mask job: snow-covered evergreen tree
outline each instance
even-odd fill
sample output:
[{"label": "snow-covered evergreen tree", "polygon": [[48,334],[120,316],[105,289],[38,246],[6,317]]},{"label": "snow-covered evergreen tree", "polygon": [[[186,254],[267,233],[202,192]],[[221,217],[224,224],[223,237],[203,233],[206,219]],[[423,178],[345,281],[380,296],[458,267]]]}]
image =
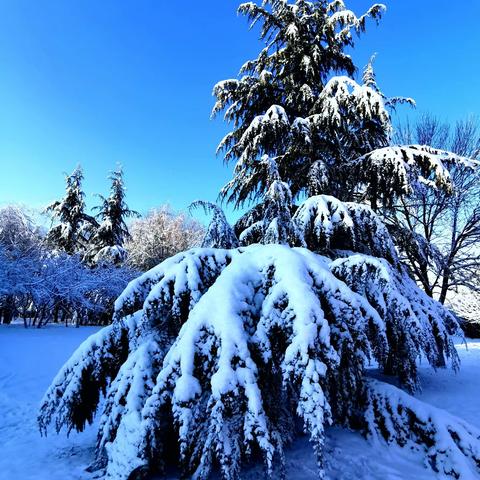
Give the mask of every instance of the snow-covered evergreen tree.
[{"label": "snow-covered evergreen tree", "polygon": [[[281,465],[285,446],[304,429],[310,434],[322,473],[324,430],[331,423],[363,428],[366,433],[402,443],[406,434],[394,436],[384,430],[386,420],[375,422],[370,413],[379,408],[376,393],[371,395],[364,371],[369,361],[374,360],[412,392],[418,387],[416,361],[422,356],[435,367],[449,362],[457,369],[458,360],[451,336],[460,332],[454,316],[417,288],[397,259],[391,238],[374,212],[362,205],[344,204],[330,196],[306,199],[292,218],[309,249],[269,244],[229,249],[194,249],[172,257],[131,283],[117,301],[114,325],[99,333],[78,350],[57,376],[45,397],[39,419],[43,431],[54,420],[57,428],[82,429],[97,410],[100,392],[107,392],[99,429],[96,468],[104,467],[106,479],[140,478],[141,474],[162,470],[176,446],[183,475],[206,479],[217,463],[224,479],[236,479],[246,457],[263,458],[268,473],[275,478]],[[448,471],[452,456],[459,465],[470,460],[461,458],[462,450],[452,448],[446,456],[430,447],[427,454],[436,458],[435,469]],[[475,439],[460,423],[453,425],[473,447]],[[427,434],[427,427],[419,421],[413,442]],[[448,429],[439,416],[434,427],[439,431]],[[415,401],[408,400],[405,408],[415,408]],[[419,419],[428,414],[414,411]],[[380,413],[388,419],[388,408]],[[405,421],[400,414],[394,422]],[[311,250],[330,254],[325,257]],[[296,418],[303,420],[300,430]]]},{"label": "snow-covered evergreen tree", "polygon": [[85,195],[82,189],[82,183],[84,178],[82,169],[79,165],[71,175],[65,175],[66,187],[66,192],[64,197],[60,200],[54,202],[46,208],[46,212],[51,213],[53,218],[54,224],[48,233],[47,240],[53,245],[69,254],[81,251],[85,248],[86,240],[84,233],[91,219],[85,212]]},{"label": "snow-covered evergreen tree", "polygon": [[252,211],[243,216],[240,223],[237,223],[237,228],[243,227],[239,240],[241,245],[248,245],[254,243],[296,245],[301,245],[301,238],[296,225],[291,216],[292,204],[292,197],[290,189],[287,183],[283,182],[280,177],[276,160],[264,155],[262,162],[267,173],[268,188],[265,193],[261,203]]},{"label": "snow-covered evergreen tree", "polygon": [[[227,158],[237,160],[233,179],[222,195],[240,205],[251,197],[261,201],[231,228],[219,206],[206,203],[193,204],[214,212],[203,247],[176,254],[129,284],[115,304],[114,323],[85,342],[59,372],[43,399],[38,420],[43,433],[52,421],[56,427],[81,430],[92,420],[104,393],[95,465],[108,479],[131,480],[164,470],[173,459],[184,478],[207,479],[215,468],[224,480],[236,480],[247,459],[262,459],[269,478],[282,478],[284,450],[297,435],[309,434],[323,479],[325,430],[331,423],[361,429],[366,434],[423,450],[433,470],[468,480],[467,471],[480,474],[480,434],[456,418],[442,415],[392,386],[368,378],[367,366],[372,360],[411,393],[419,386],[416,363],[421,357],[435,368],[448,364],[458,369],[458,357],[451,337],[462,334],[454,317],[417,287],[400,261],[392,238],[375,210],[419,184],[449,190],[447,162],[462,160],[424,146],[389,147],[390,125],[387,101],[377,88],[370,64],[365,72],[362,86],[340,72],[352,76],[355,67],[344,49],[353,44],[352,32],[363,32],[367,17],[378,18],[383,8],[378,4],[357,18],[341,1],[265,0],[260,5],[250,2],[239,7],[254,22],[261,23],[261,35],[268,45],[255,60],[244,65],[241,80],[228,80],[215,86],[217,102],[213,113],[225,110],[235,129],[221,143]],[[311,195],[297,207],[292,202],[304,193]]]},{"label": "snow-covered evergreen tree", "polygon": [[238,246],[239,242],[232,227],[230,225],[221,207],[213,203],[201,200],[197,200],[190,205],[189,210],[202,209],[205,214],[212,214],[212,218],[205,233],[202,243],[202,247],[211,248],[234,248]]},{"label": "snow-covered evergreen tree", "polygon": [[236,478],[246,456],[262,457],[271,476],[288,442],[301,432],[295,418],[300,418],[314,445],[321,470],[323,463],[324,430],[331,423],[361,425],[370,404],[365,404],[365,367],[370,358],[387,367],[411,390],[418,384],[415,361],[422,354],[434,365],[450,357],[456,367],[457,357],[450,336],[458,328],[453,317],[419,290],[411,280],[381,260],[356,253],[333,261],[306,250],[277,245],[255,245],[237,250],[194,249],[171,258],[130,284],[116,303],[115,323],[83,345],[62,369],[44,398],[39,421],[43,430],[54,420],[58,428],[80,429],[94,417],[101,391],[107,392],[99,429],[97,466],[106,467],[106,478],[125,479],[162,468],[172,451],[172,445],[179,449],[179,463],[184,475],[207,478],[214,464],[219,464],[224,479]]},{"label": "snow-covered evergreen tree", "polygon": [[88,261],[93,264],[98,264],[103,262],[116,263],[120,263],[124,261],[126,257],[126,252],[123,247],[124,243],[129,237],[129,232],[125,220],[129,217],[138,217],[138,213],[130,209],[125,202],[126,191],[123,178],[123,172],[120,167],[110,175],[111,184],[110,195],[107,197],[99,196],[102,202],[100,206],[94,207],[98,212],[96,216],[98,223],[90,240],[88,251],[86,255]]},{"label": "snow-covered evergreen tree", "polygon": [[214,95],[218,98],[212,114],[224,113],[225,119],[233,124],[233,129],[220,143],[217,151],[224,151],[226,161],[236,161],[234,177],[222,190],[222,197],[240,206],[250,200],[260,200],[269,187],[268,172],[261,159],[265,155],[275,158],[282,179],[288,183],[293,196],[327,194],[343,200],[368,199],[375,210],[384,202],[390,204],[394,196],[407,194],[420,182],[446,187],[449,182],[446,168],[450,162],[459,160],[450,154],[423,146],[390,147],[392,128],[389,110],[401,103],[414,103],[412,99],[400,97],[387,98],[378,87],[373,68],[373,58],[365,68],[361,85],[352,78],[355,67],[345,49],[353,45],[353,32],[364,32],[367,18],[379,19],[385,6],[375,4],[365,15],[358,17],[344,6],[343,1],[279,2],[271,0],[258,5],[252,2],[241,5],[239,11],[247,16],[253,24],[262,23],[261,36],[266,45],[257,58],[246,63],[240,71],[241,78],[222,81],[215,86]]},{"label": "snow-covered evergreen tree", "polygon": [[[261,36],[266,46],[255,59],[244,64],[240,72],[241,78],[228,80],[218,83],[213,90],[217,100],[213,115],[225,111],[225,119],[233,124],[234,129],[220,142],[219,151],[224,151],[226,160],[237,160],[234,179],[223,189],[223,196],[240,204],[251,198],[257,198],[268,188],[266,175],[259,160],[264,154],[276,158],[282,179],[289,183],[294,197],[300,192],[338,194],[345,189],[345,177],[340,178],[338,168],[342,162],[369,152],[375,148],[388,145],[390,132],[390,120],[381,95],[370,85],[359,85],[349,77],[331,77],[336,74],[354,75],[355,65],[345,50],[353,45],[353,34],[364,32],[368,18],[379,19],[385,6],[378,4],[370,8],[366,14],[358,17],[341,2],[306,1],[284,2],[270,0],[258,5],[252,2],[240,5],[239,12],[246,15],[252,24],[261,23]],[[321,178],[314,178],[320,171],[322,176],[328,173],[328,182],[322,181],[322,190],[311,191],[312,183],[317,186]],[[310,177],[310,186],[305,182]]]}]

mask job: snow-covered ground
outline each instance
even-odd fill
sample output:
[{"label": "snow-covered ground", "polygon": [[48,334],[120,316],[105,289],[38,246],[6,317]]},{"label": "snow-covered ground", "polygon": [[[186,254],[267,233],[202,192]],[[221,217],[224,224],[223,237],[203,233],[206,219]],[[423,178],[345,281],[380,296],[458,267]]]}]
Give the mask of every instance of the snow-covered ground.
[{"label": "snow-covered ground", "polygon": [[84,478],[83,470],[92,457],[95,438],[95,428],[89,428],[82,434],[72,433],[68,439],[65,434],[58,436],[52,432],[47,439],[40,437],[36,422],[36,413],[41,397],[59,368],[83,340],[99,329],[92,327],[74,328],[59,326],[48,326],[43,329],[25,329],[22,325],[0,326],[0,480],[73,480]]},{"label": "snow-covered ground", "polygon": [[[95,439],[95,427],[90,427],[81,434],[72,433],[68,439],[64,433],[58,436],[52,432],[47,439],[40,437],[36,423],[36,411],[41,398],[57,370],[83,340],[98,329],[93,327],[73,328],[52,325],[40,330],[36,329],[25,330],[22,325],[0,326],[0,480],[80,480],[93,478],[83,470],[93,458]],[[342,480],[361,480],[434,479],[439,477],[425,468],[419,455],[399,448],[371,444],[358,434],[335,428],[329,431],[327,446],[328,454],[328,478]],[[480,428],[480,341],[469,341],[467,350],[463,345],[458,346],[463,364],[460,373],[456,374],[449,370],[434,372],[426,365],[421,367],[423,391],[419,398],[462,418]],[[298,480],[313,480],[316,476],[315,462],[307,440],[303,438],[294,444],[287,456],[287,478]],[[259,467],[247,471],[243,478],[252,479],[261,478]]]}]

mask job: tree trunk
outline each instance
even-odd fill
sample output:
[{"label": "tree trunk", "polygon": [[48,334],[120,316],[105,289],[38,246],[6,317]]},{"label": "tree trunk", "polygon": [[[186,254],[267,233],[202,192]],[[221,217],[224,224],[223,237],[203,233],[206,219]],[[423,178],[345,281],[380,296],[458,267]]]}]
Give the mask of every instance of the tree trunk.
[{"label": "tree trunk", "polygon": [[445,268],[444,267],[443,274],[441,290],[439,297],[439,302],[444,305],[446,298],[450,285],[450,260],[449,262]]},{"label": "tree trunk", "polygon": [[6,324],[11,324],[14,318],[15,310],[15,306],[14,297],[10,295],[6,297],[4,306],[3,311],[3,323]]}]

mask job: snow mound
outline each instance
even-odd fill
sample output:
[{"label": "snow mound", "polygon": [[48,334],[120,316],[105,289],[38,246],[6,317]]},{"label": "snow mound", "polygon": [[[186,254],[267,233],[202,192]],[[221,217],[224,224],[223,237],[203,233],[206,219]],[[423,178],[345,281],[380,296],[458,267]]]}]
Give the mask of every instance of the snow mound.
[{"label": "snow mound", "polygon": [[414,398],[394,386],[374,380],[369,380],[368,387],[369,407],[365,417],[367,421],[367,430],[371,436],[376,438],[383,437],[388,443],[395,443],[413,450],[424,450],[426,457],[426,463],[436,472],[442,475],[464,480],[478,478],[480,461],[480,430],[457,417]]}]

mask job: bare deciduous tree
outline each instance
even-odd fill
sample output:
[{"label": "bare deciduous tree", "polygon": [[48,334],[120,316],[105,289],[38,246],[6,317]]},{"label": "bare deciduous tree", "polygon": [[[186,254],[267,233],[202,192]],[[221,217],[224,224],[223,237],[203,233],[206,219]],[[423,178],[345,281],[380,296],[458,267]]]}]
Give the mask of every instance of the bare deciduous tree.
[{"label": "bare deciduous tree", "polygon": [[[399,246],[416,279],[420,282],[426,293],[444,303],[450,290],[460,286],[480,290],[478,281],[480,270],[479,245],[480,237],[480,171],[472,161],[472,167],[461,165],[453,165],[450,171],[453,186],[453,193],[425,187],[416,191],[414,195],[400,199],[392,213],[388,213],[387,218],[390,229],[395,235]],[[439,148],[444,148],[464,157],[477,158],[480,144],[479,127],[476,119],[470,118],[457,122],[452,129],[433,115],[424,114],[413,126],[409,123],[400,126],[395,140],[399,143],[410,143],[427,144]]]}]

